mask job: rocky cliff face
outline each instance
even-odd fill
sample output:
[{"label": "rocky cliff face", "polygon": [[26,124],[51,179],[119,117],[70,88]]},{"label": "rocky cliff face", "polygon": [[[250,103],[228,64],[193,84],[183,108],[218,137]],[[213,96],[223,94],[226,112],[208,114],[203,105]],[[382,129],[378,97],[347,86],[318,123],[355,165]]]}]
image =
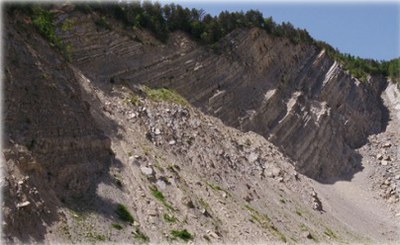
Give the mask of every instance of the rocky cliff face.
[{"label": "rocky cliff face", "polygon": [[112,24],[115,28],[111,30],[99,29],[94,23],[95,16],[88,16],[76,12],[69,16],[76,24],[72,30],[60,34],[64,41],[72,45],[72,59],[88,77],[92,78],[101,86],[106,86],[111,82],[121,82],[131,84],[146,84],[153,87],[166,87],[175,89],[193,104],[209,114],[219,118],[226,124],[247,131],[253,131],[262,135],[271,141],[296,162],[296,169],[310,177],[321,180],[339,175],[351,170],[359,165],[360,160],[354,149],[362,145],[369,134],[379,132],[383,127],[382,103],[379,96],[386,79],[380,77],[372,77],[368,83],[361,83],[353,78],[322,51],[311,45],[295,44],[286,39],[272,37],[258,29],[234,31],[215,46],[214,50],[198,45],[182,33],[173,33],[167,43],[163,44],[141,31],[137,31],[127,34],[117,22]]},{"label": "rocky cliff face", "polygon": [[[63,58],[44,40],[34,33],[21,31],[21,22],[16,23],[7,18],[5,34],[5,57],[4,106],[5,110],[4,125],[6,174],[5,201],[10,209],[6,209],[6,221],[12,229],[6,233],[27,239],[28,234],[38,239],[41,235],[42,219],[49,221],[56,217],[56,207],[65,202],[91,195],[95,192],[98,179],[107,169],[112,158],[110,146],[111,142],[97,126],[89,112],[89,104],[82,99],[81,90],[74,76],[73,72]],[[22,205],[29,203],[29,208],[19,212],[15,211]],[[16,24],[16,28],[10,27]]]},{"label": "rocky cliff face", "polygon": [[[343,222],[331,211],[327,196],[318,195],[314,190],[314,181],[296,172],[294,168],[314,178],[336,176],[352,168],[359,160],[353,150],[362,144],[368,135],[381,129],[383,113],[379,96],[384,80],[372,77],[369,83],[362,84],[352,78],[323,52],[312,46],[296,45],[285,39],[273,38],[258,30],[238,30],[230,34],[213,49],[201,46],[182,33],[172,33],[168,43],[161,43],[144,30],[127,31],[118,21],[111,20],[112,31],[96,25],[97,14],[84,14],[68,6],[57,9],[56,16],[59,23],[69,20],[73,27],[56,31],[64,42],[72,47],[69,62],[33,28],[28,17],[21,13],[7,16],[5,24],[5,116],[4,149],[5,163],[4,200],[4,239],[9,242],[158,242],[173,242],[182,237],[175,232],[187,230],[195,242],[308,242],[312,240],[326,242],[391,240],[378,227],[366,235],[353,223]],[[193,105],[150,96],[139,84],[175,89]],[[120,204],[133,215],[134,222],[121,218]]]}]

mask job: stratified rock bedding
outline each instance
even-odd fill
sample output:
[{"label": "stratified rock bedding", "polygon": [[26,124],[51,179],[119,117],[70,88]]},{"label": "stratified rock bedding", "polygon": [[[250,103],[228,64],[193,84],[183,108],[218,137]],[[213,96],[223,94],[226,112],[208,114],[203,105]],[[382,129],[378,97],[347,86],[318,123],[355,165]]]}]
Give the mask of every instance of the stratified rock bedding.
[{"label": "stratified rock bedding", "polygon": [[[383,127],[382,103],[379,96],[386,80],[382,77],[371,77],[368,83],[361,83],[328,57],[324,50],[318,50],[315,46],[303,44],[293,44],[287,39],[270,36],[260,29],[236,30],[214,46],[214,50],[199,45],[184,34],[179,32],[171,34],[167,43],[161,43],[142,31],[126,32],[116,21],[112,30],[100,29],[94,24],[93,17],[75,12],[68,16],[75,24],[72,30],[60,34],[65,42],[72,45],[72,61],[90,78],[100,86],[105,86],[109,83],[138,84],[145,84],[152,87],[164,87],[175,89],[191,103],[209,114],[220,118],[225,124],[247,131],[252,131],[264,136],[276,145],[296,163],[296,169],[310,177],[321,180],[342,174],[357,168],[360,163],[360,157],[354,150],[366,142],[368,135],[379,132]],[[65,18],[65,14],[61,14],[59,18]]]},{"label": "stratified rock bedding", "polygon": [[[163,44],[144,30],[128,30],[117,21],[110,19],[112,30],[94,24],[99,17],[96,13],[84,14],[67,5],[54,11],[59,23],[68,20],[73,24],[71,28],[57,31],[65,45],[70,44],[69,61],[52,45],[37,33],[23,13],[5,17],[4,146],[4,172],[3,239],[8,242],[90,243],[99,242],[174,242],[184,237],[195,242],[229,243],[234,242],[349,242],[392,241],[398,236],[390,222],[384,227],[392,232],[388,237],[379,228],[367,235],[354,223],[344,222],[329,210],[328,195],[314,191],[315,183],[310,177],[324,181],[328,177],[336,177],[356,167],[360,160],[354,149],[365,143],[367,136],[382,129],[384,112],[379,95],[385,84],[384,78],[372,77],[368,83],[359,83],[321,50],[309,45],[293,44],[287,39],[272,37],[257,29],[234,31],[211,48],[200,45],[181,32],[172,33],[168,41]],[[189,103],[172,91],[168,96],[176,96],[174,100],[157,96],[161,87],[177,90]]]}]

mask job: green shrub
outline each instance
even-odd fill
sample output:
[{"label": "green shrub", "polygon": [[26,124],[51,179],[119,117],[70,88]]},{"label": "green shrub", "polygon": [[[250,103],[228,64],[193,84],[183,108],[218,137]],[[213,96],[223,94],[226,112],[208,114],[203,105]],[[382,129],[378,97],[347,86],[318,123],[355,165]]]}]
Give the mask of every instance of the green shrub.
[{"label": "green shrub", "polygon": [[111,225],[113,226],[112,227],[118,230],[122,230],[124,228],[119,224],[115,223]]},{"label": "green shrub", "polygon": [[56,34],[56,26],[55,26],[53,18],[54,18],[53,14],[48,11],[48,10],[38,7],[33,9],[32,24],[36,27],[40,34],[50,41],[53,44],[58,47],[61,47],[61,40]]},{"label": "green shrub", "polygon": [[176,91],[164,88],[155,89],[151,89],[147,87],[143,87],[145,92],[149,98],[155,101],[165,101],[174,103],[179,104],[183,106],[187,106],[189,103],[183,97],[179,95]]},{"label": "green shrub", "polygon": [[185,241],[193,240],[194,236],[185,229],[183,230],[173,230],[171,231],[171,235],[176,238],[179,238]]},{"label": "green shrub", "polygon": [[337,239],[338,237],[337,236],[333,231],[328,228],[326,228],[326,231],[325,229],[324,234],[331,238]]},{"label": "green shrub", "polygon": [[123,221],[127,222],[132,223],[134,222],[134,218],[125,206],[121,204],[118,204],[116,211],[116,213],[122,221]]},{"label": "green shrub", "polygon": [[151,186],[150,189],[151,191],[153,196],[160,201],[163,202],[165,201],[165,198],[163,194],[155,187]]},{"label": "green shrub", "polygon": [[136,230],[136,234],[133,236],[137,239],[143,242],[148,242],[150,240],[149,237],[138,229]]},{"label": "green shrub", "polygon": [[163,217],[165,221],[169,222],[170,223],[175,223],[177,222],[177,218],[175,216],[171,215],[165,213]]},{"label": "green shrub", "polygon": [[[32,23],[41,35],[45,38],[53,45],[60,50],[62,54],[63,54],[67,61],[71,61],[72,55],[72,44],[63,44],[61,39],[56,33],[57,26],[55,25],[54,16],[50,11],[45,8],[39,7],[32,7],[30,14],[32,19]],[[74,23],[70,20],[66,20],[61,26],[61,30],[65,31],[72,27]]]},{"label": "green shrub", "polygon": [[105,241],[106,239],[107,238],[103,235],[99,235],[99,234],[95,236],[96,239],[100,241]]},{"label": "green shrub", "polygon": [[162,203],[166,208],[171,210],[175,210],[172,206],[172,205],[167,202],[162,192],[161,192],[154,186],[150,186],[150,188],[152,195]]},{"label": "green shrub", "polygon": [[140,100],[140,97],[137,95],[132,95],[131,97],[127,99],[127,103],[128,102],[135,106],[138,106],[142,104]]},{"label": "green shrub", "polygon": [[73,30],[73,28],[75,25],[76,24],[74,20],[70,19],[66,19],[63,23],[61,27],[62,31],[64,31],[64,32]]}]

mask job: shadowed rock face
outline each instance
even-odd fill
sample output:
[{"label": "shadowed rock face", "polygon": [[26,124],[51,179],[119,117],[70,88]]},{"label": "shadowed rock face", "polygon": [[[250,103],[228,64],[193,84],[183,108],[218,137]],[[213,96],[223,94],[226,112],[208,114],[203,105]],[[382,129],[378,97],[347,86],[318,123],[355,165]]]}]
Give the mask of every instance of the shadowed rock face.
[{"label": "shadowed rock face", "polygon": [[[6,144],[21,146],[20,151],[30,151],[33,159],[22,158],[18,167],[27,173],[34,173],[46,180],[46,184],[57,192],[60,197],[79,197],[90,189],[95,180],[106,168],[110,160],[110,141],[96,125],[90,115],[89,104],[82,99],[81,91],[73,72],[61,57],[50,48],[49,44],[35,36],[27,43],[28,32],[22,34],[9,24],[6,33],[5,61],[7,60],[5,71],[4,93],[6,110],[5,119],[5,130]],[[5,158],[18,158],[18,151],[11,151],[17,156]]]},{"label": "shadowed rock face", "polygon": [[93,16],[85,16],[76,11],[68,17],[77,20],[73,30],[60,33],[64,41],[72,45],[72,62],[78,65],[87,76],[97,83],[99,87],[107,88],[109,82],[135,84],[146,84],[153,87],[167,87],[175,89],[193,104],[209,114],[219,117],[225,124],[247,131],[253,131],[262,135],[271,141],[295,161],[297,170],[310,177],[322,180],[328,177],[337,176],[356,167],[360,161],[359,156],[352,150],[363,144],[369,134],[382,130],[382,108],[379,95],[385,82],[384,78],[374,77],[367,83],[361,83],[352,77],[322,51],[311,45],[295,44],[286,39],[272,37],[258,29],[234,31],[217,44],[214,50],[201,46],[181,33],[173,33],[166,44],[160,43],[145,32],[139,31],[128,33],[116,22],[112,31],[99,29],[94,23]]}]

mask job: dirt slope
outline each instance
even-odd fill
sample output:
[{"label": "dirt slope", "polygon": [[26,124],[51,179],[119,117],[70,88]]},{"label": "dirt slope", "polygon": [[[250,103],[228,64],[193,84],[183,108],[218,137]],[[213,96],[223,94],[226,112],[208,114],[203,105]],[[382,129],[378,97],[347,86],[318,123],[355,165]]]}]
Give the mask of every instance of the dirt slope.
[{"label": "dirt slope", "polygon": [[[326,211],[335,213],[337,218],[351,227],[356,227],[364,233],[369,234],[374,238],[373,242],[391,241],[392,242],[399,241],[400,220],[399,207],[399,192],[396,187],[399,185],[400,174],[399,157],[400,118],[399,115],[399,92],[394,84],[390,84],[382,95],[382,98],[389,111],[389,121],[385,132],[371,136],[369,142],[359,150],[363,157],[361,170],[354,174],[350,181],[342,181],[332,180],[332,184],[323,185],[316,182],[316,189],[326,201]],[[388,165],[382,165],[382,160],[379,154],[384,158],[389,157]]]}]

